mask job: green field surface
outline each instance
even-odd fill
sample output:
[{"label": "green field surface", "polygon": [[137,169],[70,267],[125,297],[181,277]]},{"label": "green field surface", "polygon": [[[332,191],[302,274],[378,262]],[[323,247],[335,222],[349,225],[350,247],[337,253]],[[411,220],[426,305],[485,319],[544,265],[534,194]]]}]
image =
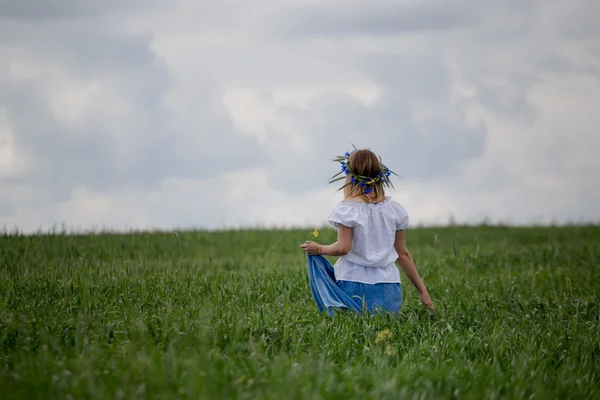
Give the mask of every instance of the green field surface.
[{"label": "green field surface", "polygon": [[[600,226],[546,227],[459,227],[419,228],[407,231],[407,243],[438,312],[433,317],[420,307],[417,293],[403,274],[404,305],[400,314],[364,316],[345,312],[332,318],[318,313],[309,288],[305,255],[298,247],[313,230],[250,230],[211,232],[180,231],[148,233],[26,236],[6,233],[0,236],[0,399],[227,399],[464,399],[600,399]],[[322,228],[318,240],[323,243],[335,241],[335,230]]]}]

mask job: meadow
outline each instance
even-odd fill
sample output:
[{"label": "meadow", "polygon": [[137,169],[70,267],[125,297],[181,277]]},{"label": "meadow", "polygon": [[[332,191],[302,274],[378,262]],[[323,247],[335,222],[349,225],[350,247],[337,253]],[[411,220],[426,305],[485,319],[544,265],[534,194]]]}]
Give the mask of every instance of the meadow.
[{"label": "meadow", "polygon": [[[600,398],[600,226],[542,227],[525,228],[480,226],[411,229],[406,233],[409,247],[438,311],[434,317],[420,307],[416,291],[403,274],[404,305],[401,314],[364,316],[344,312],[332,318],[318,313],[309,289],[305,258],[298,245],[309,238],[311,230],[249,230],[212,232],[190,231],[114,234],[67,235],[59,233],[30,236],[8,233],[0,235],[0,398],[5,399],[131,399],[139,398],[242,399],[589,399]],[[322,228],[319,242],[335,241],[335,231]]]}]

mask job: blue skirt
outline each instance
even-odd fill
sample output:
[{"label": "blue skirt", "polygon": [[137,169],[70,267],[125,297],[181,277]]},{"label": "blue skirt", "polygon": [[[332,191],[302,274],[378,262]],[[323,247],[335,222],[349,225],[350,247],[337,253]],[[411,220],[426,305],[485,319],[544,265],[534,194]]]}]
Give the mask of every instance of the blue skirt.
[{"label": "blue skirt", "polygon": [[402,304],[402,292],[400,283],[382,283],[370,284],[347,281],[336,281],[333,267],[329,261],[322,256],[312,256],[307,256],[309,281],[313,297],[320,312],[326,312],[332,316],[336,310],[345,309],[361,313],[366,311],[370,313],[380,311],[393,313],[400,311]]}]

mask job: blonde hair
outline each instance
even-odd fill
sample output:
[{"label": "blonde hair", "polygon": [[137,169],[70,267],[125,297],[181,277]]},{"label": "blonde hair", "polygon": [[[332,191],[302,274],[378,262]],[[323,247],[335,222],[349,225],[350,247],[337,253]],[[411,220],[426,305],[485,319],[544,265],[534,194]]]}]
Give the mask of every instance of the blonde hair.
[{"label": "blonde hair", "polygon": [[[380,173],[384,167],[375,153],[368,149],[361,149],[353,152],[349,158],[349,168],[357,175],[369,178],[376,178]],[[378,180],[372,184],[366,186],[373,189],[374,196],[370,196],[363,191],[359,186],[359,181],[352,183],[349,175],[346,179],[347,184],[344,188],[344,195],[346,199],[353,193],[359,193],[351,197],[365,196],[369,202],[377,203],[385,200],[385,188],[382,180]]]}]

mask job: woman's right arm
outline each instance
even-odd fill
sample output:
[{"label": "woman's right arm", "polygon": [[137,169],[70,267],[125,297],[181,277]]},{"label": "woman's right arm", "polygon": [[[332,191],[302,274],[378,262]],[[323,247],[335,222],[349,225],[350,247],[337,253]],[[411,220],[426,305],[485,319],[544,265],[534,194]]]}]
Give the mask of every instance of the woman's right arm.
[{"label": "woman's right arm", "polygon": [[318,255],[343,256],[347,254],[351,251],[352,247],[353,229],[340,224],[338,228],[338,240],[330,245],[321,245],[318,243],[311,241],[307,241],[300,246],[303,249],[310,255]]},{"label": "woman's right arm", "polygon": [[419,293],[422,302],[434,312],[434,307],[429,296],[428,292],[417,271],[411,256],[406,246],[405,237],[405,230],[396,231],[394,247],[398,255],[397,262],[402,270],[413,284]]}]

